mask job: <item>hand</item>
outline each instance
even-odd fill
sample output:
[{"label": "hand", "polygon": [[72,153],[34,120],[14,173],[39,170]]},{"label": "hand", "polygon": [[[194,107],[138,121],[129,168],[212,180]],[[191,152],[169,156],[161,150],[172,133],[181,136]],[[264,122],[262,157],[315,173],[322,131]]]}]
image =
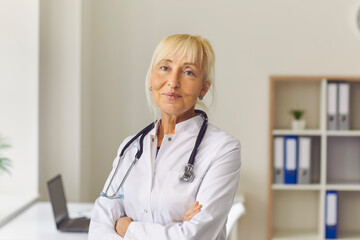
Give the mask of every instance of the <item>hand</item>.
[{"label": "hand", "polygon": [[128,217],[120,217],[116,222],[115,226],[115,230],[119,236],[124,237],[126,233],[128,228],[132,221],[132,219]]},{"label": "hand", "polygon": [[201,211],[202,205],[199,205],[199,203],[197,200],[195,203],[185,214],[183,222],[186,221],[190,221],[195,215]]}]

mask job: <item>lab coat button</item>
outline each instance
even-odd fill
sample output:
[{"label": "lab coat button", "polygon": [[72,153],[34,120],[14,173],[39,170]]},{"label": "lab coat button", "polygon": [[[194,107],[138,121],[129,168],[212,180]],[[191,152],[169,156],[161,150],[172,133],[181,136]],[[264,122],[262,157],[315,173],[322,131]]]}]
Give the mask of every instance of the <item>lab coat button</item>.
[{"label": "lab coat button", "polygon": [[146,209],[144,209],[144,213],[147,213],[149,211]]},{"label": "lab coat button", "polygon": [[173,139],[170,137],[169,136],[168,141],[171,141]]}]

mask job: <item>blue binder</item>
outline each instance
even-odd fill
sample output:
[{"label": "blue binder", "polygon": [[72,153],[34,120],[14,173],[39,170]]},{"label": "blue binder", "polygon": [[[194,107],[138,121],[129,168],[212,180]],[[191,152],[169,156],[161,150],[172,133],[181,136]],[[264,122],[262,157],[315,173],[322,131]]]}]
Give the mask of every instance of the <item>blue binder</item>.
[{"label": "blue binder", "polygon": [[296,136],[285,136],[284,143],[284,183],[287,184],[296,184],[297,182],[297,178],[298,158],[298,137]]},{"label": "blue binder", "polygon": [[338,199],[338,195],[337,191],[327,191],[326,194],[325,218],[325,223],[326,239],[336,239],[337,237],[337,219]]}]

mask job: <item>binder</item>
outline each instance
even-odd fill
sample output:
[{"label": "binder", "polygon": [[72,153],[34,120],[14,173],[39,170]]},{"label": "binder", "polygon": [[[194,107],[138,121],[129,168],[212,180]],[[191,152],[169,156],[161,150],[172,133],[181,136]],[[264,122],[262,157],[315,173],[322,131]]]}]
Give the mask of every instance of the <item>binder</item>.
[{"label": "binder", "polygon": [[338,114],[339,128],[337,129],[344,130],[349,130],[349,92],[350,88],[349,83],[339,83],[338,87],[339,87],[338,109]]},{"label": "binder", "polygon": [[327,109],[327,129],[330,130],[337,130],[338,122],[337,106],[338,98],[338,84],[334,82],[330,82],[328,83],[327,92],[327,104],[328,102]]},{"label": "binder", "polygon": [[299,145],[299,154],[298,175],[298,183],[301,184],[310,184],[311,182],[311,138],[309,137],[299,137],[298,143]]},{"label": "binder", "polygon": [[284,162],[284,169],[285,167],[284,174],[284,183],[287,184],[296,184],[297,182],[297,172],[298,152],[298,137],[294,136],[286,136],[284,139],[285,143],[284,147],[285,151]]},{"label": "binder", "polygon": [[274,170],[273,168],[274,174],[274,180],[273,180],[275,184],[283,184],[284,182],[284,138],[282,137],[275,137],[274,140]]},{"label": "binder", "polygon": [[326,239],[336,239],[337,237],[337,217],[338,199],[338,195],[337,191],[327,191],[326,196],[325,222],[326,226],[325,227],[326,235]]}]

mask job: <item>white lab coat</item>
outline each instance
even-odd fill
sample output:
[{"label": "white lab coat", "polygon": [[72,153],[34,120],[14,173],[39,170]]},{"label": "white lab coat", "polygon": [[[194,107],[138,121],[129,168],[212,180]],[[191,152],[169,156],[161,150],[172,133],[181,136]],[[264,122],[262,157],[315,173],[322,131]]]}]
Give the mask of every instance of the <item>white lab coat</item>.
[{"label": "white lab coat", "polygon": [[[198,115],[176,125],[175,134],[165,135],[160,149],[156,158],[157,142],[156,131],[158,124],[144,139],[144,150],[142,156],[132,170],[120,192],[125,199],[115,200],[99,197],[96,201],[89,231],[89,240],[113,240],[122,239],[114,230],[116,220],[124,215],[133,219],[123,239],[139,240],[191,240],[226,240],[226,222],[228,213],[231,207],[238,186],[240,169],[240,145],[239,141],[225,132],[209,124],[196,156],[194,166],[195,179],[192,183],[179,182],[179,175],[188,161],[203,121],[202,116]],[[124,175],[134,158],[139,144],[136,140],[128,149],[117,173],[109,189],[108,195],[112,194],[117,188]],[[182,222],[186,212],[196,201],[203,205],[201,212],[194,216],[191,221]],[[118,157],[116,157],[113,164],[113,169],[106,182],[107,187],[118,161]],[[128,137],[119,147],[118,155],[125,144],[132,138]]]}]

